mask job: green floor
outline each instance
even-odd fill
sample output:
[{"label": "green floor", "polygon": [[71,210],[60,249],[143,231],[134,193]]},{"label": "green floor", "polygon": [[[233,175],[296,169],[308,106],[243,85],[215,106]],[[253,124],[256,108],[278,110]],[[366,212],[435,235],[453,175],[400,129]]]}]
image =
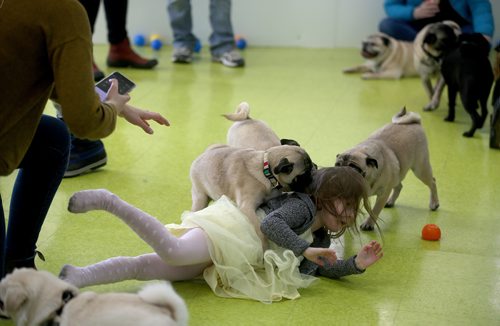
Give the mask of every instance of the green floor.
[{"label": "green floor", "polygon": [[[385,254],[382,260],[364,274],[339,280],[321,279],[309,288],[301,291],[302,298],[267,305],[257,302],[216,297],[203,282],[180,282],[173,285],[189,306],[190,325],[499,325],[500,318],[500,195],[500,151],[488,149],[489,127],[482,128],[471,140],[461,136],[469,126],[470,119],[462,107],[458,107],[456,123],[444,122],[446,97],[436,112],[422,112],[426,99],[418,78],[395,81],[363,81],[357,76],[344,76],[341,69],[362,62],[357,49],[250,48],[243,52],[248,65],[242,69],[231,69],[211,62],[205,48],[200,58],[190,65],[175,65],[170,62],[170,46],[157,53],[161,64],[154,71],[121,70],[138,84],[132,95],[132,104],[162,113],[171,121],[171,128],[154,126],[155,134],[151,136],[120,120],[115,133],[104,140],[108,156],[108,164],[98,172],[63,181],[48,216],[38,243],[46,258],[45,262],[37,261],[38,268],[57,273],[63,264],[87,265],[112,256],[145,254],[151,250],[119,221],[108,214],[94,213],[75,216],[66,211],[67,200],[74,191],[92,188],[107,188],[166,223],[178,222],[181,212],[190,208],[190,184],[188,173],[191,161],[210,144],[225,142],[225,134],[230,125],[220,114],[233,111],[241,100],[250,102],[252,116],[267,121],[282,138],[296,138],[319,166],[332,166],[338,153],[356,144],[385,123],[403,106],[420,113],[428,136],[432,163],[437,183],[441,206],[437,212],[428,210],[429,190],[409,172],[395,208],[382,210],[381,234],[366,232],[346,236],[345,254],[355,253],[361,244],[372,238],[383,240]],[[427,223],[436,223],[442,228],[442,239],[438,243],[420,240],[421,227]],[[95,291],[136,291],[143,282],[124,282],[112,285],[88,288]],[[2,180],[0,187],[5,204],[9,202],[14,175]],[[96,46],[96,62],[104,69],[107,46]],[[46,113],[55,114],[50,105]]]}]

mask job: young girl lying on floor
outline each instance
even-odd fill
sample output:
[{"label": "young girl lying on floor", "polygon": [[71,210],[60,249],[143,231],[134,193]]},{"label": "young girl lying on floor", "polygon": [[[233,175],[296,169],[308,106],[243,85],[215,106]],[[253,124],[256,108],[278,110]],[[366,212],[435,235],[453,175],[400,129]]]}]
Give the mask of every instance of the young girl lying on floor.
[{"label": "young girl lying on floor", "polygon": [[[382,257],[382,246],[374,240],[362,247],[358,254],[346,260],[337,260],[335,251],[329,247],[331,234],[341,235],[349,226],[356,226],[355,221],[362,204],[370,211],[367,196],[367,186],[362,176],[351,167],[330,167],[318,170],[311,186],[311,195],[299,193],[286,193],[269,201],[258,209],[258,215],[261,220],[261,230],[269,240],[269,249],[264,252],[259,238],[247,218],[227,197],[223,197],[201,211],[184,213],[181,226],[165,226],[155,218],[132,206],[106,190],[86,190],[74,194],[70,200],[69,210],[77,214],[95,210],[105,210],[117,216],[153,248],[154,252],[134,257],[114,257],[86,267],[64,266],[60,274],[61,278],[79,287],[116,282],[130,279],[143,280],[165,279],[170,281],[189,280],[202,275],[214,292],[219,296],[252,299],[267,303],[285,298],[294,299],[299,297],[298,288],[307,287],[316,279],[314,274],[333,278],[362,273]],[[175,237],[172,231],[181,231],[182,235]]]}]

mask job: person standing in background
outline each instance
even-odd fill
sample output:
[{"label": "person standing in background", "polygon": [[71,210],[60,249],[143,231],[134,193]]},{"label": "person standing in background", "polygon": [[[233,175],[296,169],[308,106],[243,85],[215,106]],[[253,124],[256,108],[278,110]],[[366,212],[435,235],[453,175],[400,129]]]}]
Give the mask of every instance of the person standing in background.
[{"label": "person standing in background", "polygon": [[463,33],[480,33],[491,43],[494,32],[494,21],[491,4],[489,0],[384,0],[384,8],[388,17],[382,20],[379,25],[379,31],[400,40],[407,41],[413,41],[419,31],[427,24],[447,20],[451,20],[459,24]]},{"label": "person standing in background", "polygon": [[[212,33],[209,38],[212,61],[219,62],[228,67],[241,67],[246,64],[240,53],[236,48],[231,20],[231,0],[210,0],[210,21],[212,28]],[[197,39],[192,32],[192,24],[191,5],[190,0],[169,0],[167,9],[174,38],[172,60],[175,63],[191,63]]]},{"label": "person standing in background", "polygon": [[[110,46],[107,61],[108,67],[128,67],[142,69],[151,69],[159,63],[156,59],[147,59],[140,56],[131,48],[126,27],[126,22],[128,7],[128,0],[103,0],[106,18],[108,34],[108,39]],[[86,10],[90,23],[92,34],[94,33],[94,29],[101,1],[102,0],[79,0]],[[104,74],[93,61],[94,76],[95,82],[104,78]]]}]

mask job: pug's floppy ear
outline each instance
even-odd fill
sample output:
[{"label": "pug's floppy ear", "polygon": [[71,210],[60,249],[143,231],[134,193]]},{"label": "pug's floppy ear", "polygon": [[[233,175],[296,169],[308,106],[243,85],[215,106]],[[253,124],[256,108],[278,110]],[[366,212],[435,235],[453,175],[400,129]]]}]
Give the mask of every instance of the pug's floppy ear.
[{"label": "pug's floppy ear", "polygon": [[4,302],[4,311],[10,315],[10,316],[17,312],[23,303],[28,299],[28,295],[25,289],[19,285],[13,285],[8,287],[5,293]]},{"label": "pug's floppy ear", "polygon": [[280,141],[281,145],[287,145],[296,146],[300,147],[300,144],[296,141],[292,139],[281,139]]},{"label": "pug's floppy ear", "polygon": [[381,38],[383,42],[383,43],[385,46],[389,46],[391,42],[391,39],[389,37],[385,36],[381,36]]},{"label": "pug's floppy ear", "polygon": [[289,162],[290,161],[286,158],[282,158],[279,163],[273,170],[274,174],[278,174],[282,173],[289,174],[293,171],[294,164]]}]

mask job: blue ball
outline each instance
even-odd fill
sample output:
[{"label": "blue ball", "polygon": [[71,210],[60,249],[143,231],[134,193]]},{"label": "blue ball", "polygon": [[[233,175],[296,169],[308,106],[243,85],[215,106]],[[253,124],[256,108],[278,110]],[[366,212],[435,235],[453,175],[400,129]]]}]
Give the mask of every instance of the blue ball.
[{"label": "blue ball", "polygon": [[236,40],[236,47],[239,49],[245,49],[247,45],[247,43],[245,39],[244,38],[240,38]]},{"label": "blue ball", "polygon": [[193,49],[195,53],[199,53],[201,51],[202,47],[202,46],[201,42],[197,39],[196,39],[194,47],[194,49]]},{"label": "blue ball", "polygon": [[151,48],[154,50],[160,50],[162,48],[163,44],[161,40],[159,39],[153,39],[155,40],[151,41]]},{"label": "blue ball", "polygon": [[138,34],[134,36],[133,40],[133,44],[137,46],[144,46],[146,44],[146,40],[145,36],[141,34]]}]

